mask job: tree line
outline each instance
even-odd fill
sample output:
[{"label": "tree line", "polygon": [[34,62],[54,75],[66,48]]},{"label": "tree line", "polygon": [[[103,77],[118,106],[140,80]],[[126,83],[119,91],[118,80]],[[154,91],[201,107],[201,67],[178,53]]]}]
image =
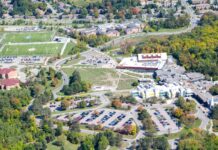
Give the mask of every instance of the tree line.
[{"label": "tree line", "polygon": [[178,63],[186,68],[186,70],[200,72],[206,75],[213,77],[214,81],[218,79],[218,36],[217,38],[218,30],[218,18],[216,14],[210,13],[205,13],[201,19],[199,24],[200,26],[196,28],[189,33],[187,33],[180,35],[174,35],[160,39],[154,38],[147,39],[145,43],[139,45],[135,48],[133,53],[138,54],[138,53],[161,52],[167,52],[173,55],[178,61]]}]

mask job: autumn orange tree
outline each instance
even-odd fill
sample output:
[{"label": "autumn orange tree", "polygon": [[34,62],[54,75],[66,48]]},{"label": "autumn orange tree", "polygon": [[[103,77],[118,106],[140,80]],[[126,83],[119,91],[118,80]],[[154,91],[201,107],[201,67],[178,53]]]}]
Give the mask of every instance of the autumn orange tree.
[{"label": "autumn orange tree", "polygon": [[122,106],[122,102],[118,99],[114,100],[112,102],[112,107],[117,108],[121,108]]}]

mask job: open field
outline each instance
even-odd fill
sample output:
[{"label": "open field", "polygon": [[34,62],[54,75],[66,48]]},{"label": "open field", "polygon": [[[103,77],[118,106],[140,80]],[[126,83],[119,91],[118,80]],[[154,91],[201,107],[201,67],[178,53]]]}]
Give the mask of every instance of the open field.
[{"label": "open field", "polygon": [[117,90],[121,90],[130,89],[134,88],[132,85],[133,82],[137,81],[137,78],[134,78],[130,76],[123,74],[122,74],[119,81],[118,85]]},{"label": "open field", "polygon": [[72,1],[74,5],[79,6],[86,6],[90,3],[100,2],[103,0],[70,0]]},{"label": "open field", "polygon": [[[54,140],[55,141],[49,143],[47,146],[47,150],[59,150],[62,148],[57,146],[53,144],[52,143],[56,141],[57,141],[58,138],[60,140],[63,141],[64,144],[63,145],[64,149],[67,150],[74,150],[78,149],[79,145],[80,144],[73,144],[68,141],[67,142],[67,137],[63,135],[62,135],[58,137]],[[81,136],[85,139],[88,135],[84,133],[80,133]]]},{"label": "open field", "polygon": [[75,45],[76,44],[71,42],[69,43],[68,43],[64,52],[64,56],[67,56],[72,49]]},{"label": "open field", "polygon": [[47,44],[32,44],[24,45],[5,45],[5,46],[1,52],[0,51],[0,56],[16,56],[35,55],[56,55],[61,52],[61,48],[63,47],[63,44],[59,43],[51,43]]},{"label": "open field", "polygon": [[23,32],[19,33],[7,33],[4,39],[4,43],[19,43],[36,42],[45,42],[52,41],[50,40],[54,37],[51,37],[55,34],[52,32]]},{"label": "open field", "polygon": [[119,76],[118,76],[117,72],[113,69],[94,68],[65,68],[67,69],[63,69],[68,75],[72,75],[73,71],[77,69],[80,72],[82,80],[86,81],[94,85],[100,85],[111,86],[116,85],[116,84],[118,81]]}]

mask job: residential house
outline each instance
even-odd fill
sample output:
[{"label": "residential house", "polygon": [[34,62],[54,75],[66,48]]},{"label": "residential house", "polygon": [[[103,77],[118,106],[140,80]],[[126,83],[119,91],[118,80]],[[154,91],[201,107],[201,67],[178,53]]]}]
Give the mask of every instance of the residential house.
[{"label": "residential house", "polygon": [[4,68],[0,69],[0,79],[4,79],[17,78],[18,77],[16,69],[10,68]]},{"label": "residential house", "polygon": [[107,36],[110,37],[116,37],[120,36],[120,32],[116,30],[108,30],[106,33]]},{"label": "residential house", "polygon": [[132,28],[127,28],[125,31],[125,32],[127,35],[132,34],[138,33],[142,31],[141,28],[137,27],[130,27]]},{"label": "residential house", "polygon": [[89,28],[91,29],[87,29],[80,31],[80,35],[89,36],[98,34],[97,33],[97,32],[96,28]]},{"label": "residential house", "polygon": [[0,89],[3,90],[9,90],[13,88],[19,88],[19,83],[21,82],[17,79],[18,75],[16,69],[10,68],[3,68],[1,69],[0,70]]},{"label": "residential house", "polygon": [[0,80],[0,89],[3,90],[9,90],[13,88],[19,88],[20,87],[19,85],[20,81],[17,79],[11,78],[13,79],[6,79]]}]

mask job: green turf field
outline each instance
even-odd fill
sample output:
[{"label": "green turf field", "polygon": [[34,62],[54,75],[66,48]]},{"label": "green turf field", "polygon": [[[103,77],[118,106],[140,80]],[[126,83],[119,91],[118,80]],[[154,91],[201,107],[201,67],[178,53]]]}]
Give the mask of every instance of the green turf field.
[{"label": "green turf field", "polygon": [[0,56],[13,56],[30,55],[44,55],[42,56],[49,55],[56,55],[60,53],[63,46],[63,44],[61,43],[52,43],[48,44],[38,44],[20,45],[5,45],[5,46],[1,52],[0,51]]},{"label": "green turf field", "polygon": [[7,33],[4,39],[4,43],[19,43],[36,42],[45,42],[52,41],[50,40],[54,37],[51,37],[55,34],[52,32],[23,32],[19,33]]}]

